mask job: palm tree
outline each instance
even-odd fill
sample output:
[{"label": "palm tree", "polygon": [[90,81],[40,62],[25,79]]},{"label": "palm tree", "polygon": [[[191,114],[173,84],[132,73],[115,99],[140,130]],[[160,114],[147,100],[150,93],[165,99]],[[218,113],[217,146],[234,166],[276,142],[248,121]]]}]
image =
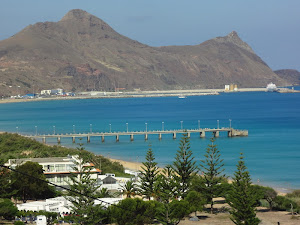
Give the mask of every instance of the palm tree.
[{"label": "palm tree", "polygon": [[138,191],[138,190],[135,183],[134,182],[134,181],[129,180],[123,185],[121,185],[121,190],[122,194],[126,194],[126,197],[129,198],[130,198],[136,195]]},{"label": "palm tree", "polygon": [[101,190],[97,192],[97,197],[99,198],[114,197],[113,194],[110,193],[107,188],[102,188]]}]

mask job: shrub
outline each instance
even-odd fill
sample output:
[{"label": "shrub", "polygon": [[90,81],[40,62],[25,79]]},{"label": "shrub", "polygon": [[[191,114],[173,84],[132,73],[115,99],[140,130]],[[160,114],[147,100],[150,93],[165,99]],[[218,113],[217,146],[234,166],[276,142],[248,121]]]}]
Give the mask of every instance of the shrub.
[{"label": "shrub", "polygon": [[20,221],[16,221],[15,220],[14,225],[25,225],[24,222]]},{"label": "shrub", "polygon": [[153,201],[144,201],[140,199],[136,198],[132,199],[133,198],[128,198],[119,202],[118,206],[114,206],[114,205],[110,207],[111,216],[114,222],[115,222],[119,225],[140,224],[149,224],[153,223],[156,213],[155,207],[156,208],[158,203]]},{"label": "shrub", "polygon": [[295,212],[299,212],[300,211],[300,207],[293,201],[283,196],[277,196],[274,201],[275,202],[274,207],[274,209],[284,211],[291,211],[291,207],[293,207],[293,211]]},{"label": "shrub", "polygon": [[291,197],[300,198],[300,189],[296,190],[295,190],[291,193],[289,193],[285,196],[289,198]]},{"label": "shrub", "polygon": [[0,199],[0,218],[2,215],[5,219],[10,220],[12,220],[17,214],[18,210],[11,201],[10,199]]}]

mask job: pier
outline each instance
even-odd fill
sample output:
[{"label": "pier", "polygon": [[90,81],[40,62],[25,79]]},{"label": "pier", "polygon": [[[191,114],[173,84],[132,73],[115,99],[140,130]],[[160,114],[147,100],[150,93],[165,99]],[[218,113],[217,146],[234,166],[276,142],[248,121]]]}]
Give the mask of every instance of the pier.
[{"label": "pier", "polygon": [[182,134],[186,133],[190,138],[191,133],[199,133],[199,138],[206,138],[207,133],[211,133],[216,138],[220,136],[220,132],[226,132],[228,137],[237,137],[248,136],[248,130],[240,130],[232,128],[205,128],[201,129],[189,129],[167,130],[162,130],[140,131],[132,131],[108,132],[104,132],[98,133],[100,132],[92,133],[94,132],[86,133],[77,133],[55,134],[33,135],[29,136],[25,134],[25,137],[40,139],[42,139],[43,143],[46,143],[47,138],[56,138],[59,145],[62,138],[72,138],[72,142],[75,143],[77,138],[83,139],[85,138],[89,144],[91,137],[101,137],[101,142],[105,142],[105,138],[111,136],[115,137],[116,142],[120,142],[119,141],[120,136],[128,136],[130,139],[130,141],[134,141],[134,136],[139,135],[143,135],[145,140],[148,140],[148,135],[157,135],[158,139],[161,140],[164,134],[172,134],[173,139],[177,139],[177,134]]}]

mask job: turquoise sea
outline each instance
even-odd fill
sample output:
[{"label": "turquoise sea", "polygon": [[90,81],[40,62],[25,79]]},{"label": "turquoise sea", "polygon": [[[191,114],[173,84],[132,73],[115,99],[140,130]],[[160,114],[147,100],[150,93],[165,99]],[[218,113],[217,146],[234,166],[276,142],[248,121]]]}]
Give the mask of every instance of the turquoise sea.
[{"label": "turquoise sea", "polygon": [[[229,119],[232,119],[232,128],[249,130],[249,137],[242,137],[228,138],[224,132],[216,141],[225,163],[225,171],[227,175],[232,175],[239,157],[240,152],[244,153],[246,164],[252,177],[253,182],[271,186],[280,189],[300,189],[300,93],[288,93],[284,94],[261,92],[242,92],[240,93],[225,93],[215,96],[195,96],[182,99],[174,97],[140,98],[106,99],[62,100],[4,104],[0,104],[0,130],[25,134],[71,133],[95,132],[126,131],[128,122],[128,130],[133,131],[146,129],[151,130],[161,129],[163,124],[164,129],[180,129],[182,124],[183,128],[197,128],[199,119],[201,128],[210,128],[217,127],[217,119],[220,127],[229,127]],[[157,135],[150,136],[146,142],[143,136],[136,136],[133,142],[129,141],[129,136],[120,136],[120,142],[116,143],[114,137],[104,139],[106,143],[101,143],[101,138],[92,138],[90,143],[85,143],[85,148],[97,154],[101,154],[108,157],[137,162],[142,162],[150,144],[160,166],[172,163],[179,145],[180,136],[174,141],[171,135],[164,135],[159,142]],[[191,134],[191,148],[197,161],[202,158],[209,142],[210,134],[200,140],[199,134]],[[68,137],[62,140],[61,145],[76,147]],[[47,144],[56,144],[56,140],[47,139]]]}]

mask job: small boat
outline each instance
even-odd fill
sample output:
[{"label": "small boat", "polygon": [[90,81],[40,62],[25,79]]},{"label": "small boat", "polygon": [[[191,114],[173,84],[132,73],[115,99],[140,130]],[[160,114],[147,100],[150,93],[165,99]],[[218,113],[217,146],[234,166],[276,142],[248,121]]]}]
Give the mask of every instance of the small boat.
[{"label": "small boat", "polygon": [[179,95],[178,98],[179,98],[183,99],[187,97],[183,95]]}]

